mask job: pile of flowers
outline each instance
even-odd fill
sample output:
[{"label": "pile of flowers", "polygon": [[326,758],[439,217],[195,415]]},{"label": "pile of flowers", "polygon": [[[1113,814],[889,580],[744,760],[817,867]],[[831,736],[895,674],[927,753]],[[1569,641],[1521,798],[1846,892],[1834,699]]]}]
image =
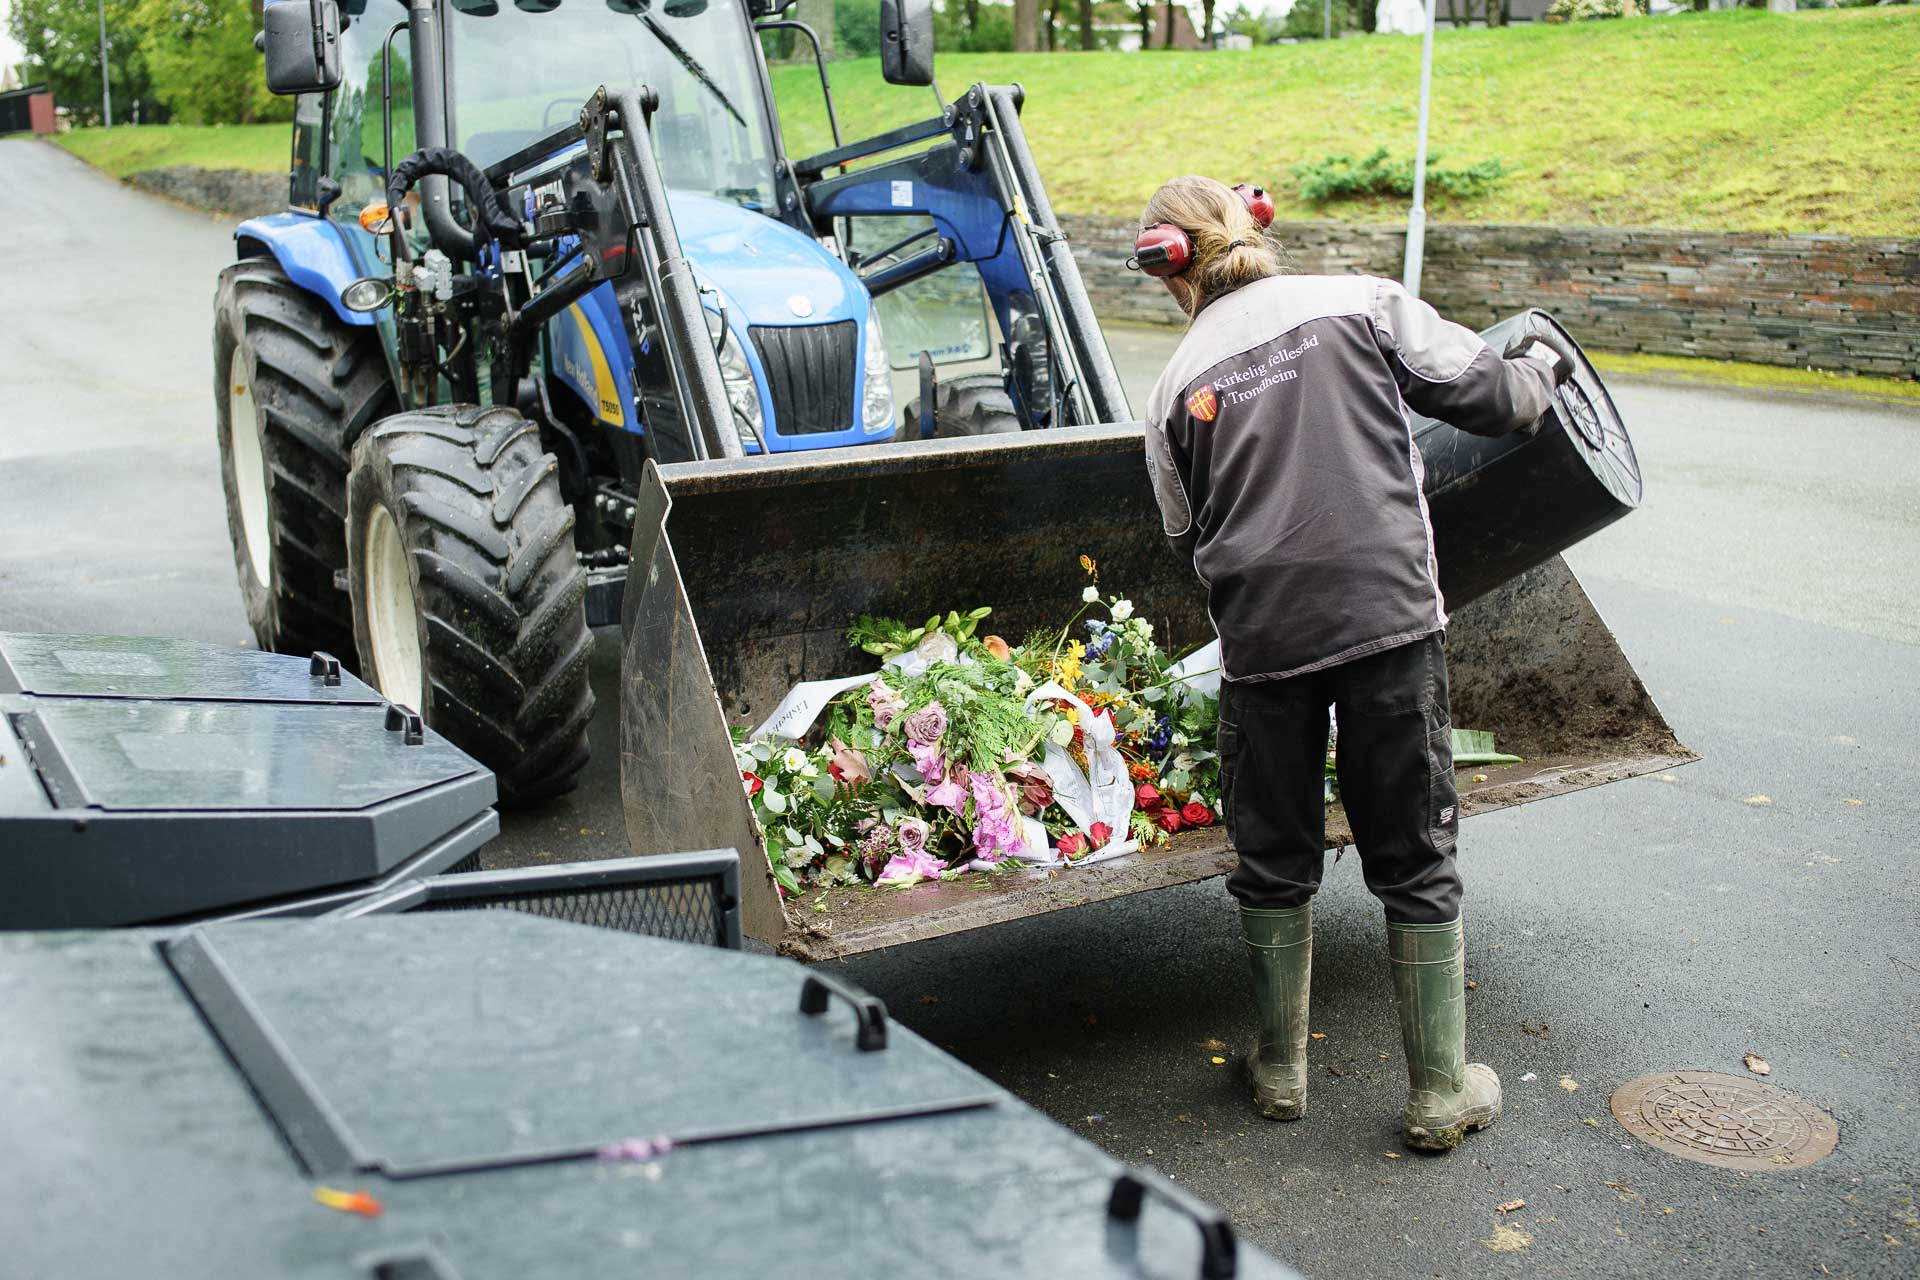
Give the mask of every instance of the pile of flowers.
[{"label": "pile of flowers", "polygon": [[[1083,860],[1121,839],[1151,844],[1188,828],[1212,826],[1218,818],[1217,699],[1186,687],[1155,640],[1153,626],[1123,597],[1101,595],[1095,561],[1080,557],[1089,580],[1077,611],[1060,629],[1037,632],[1018,644],[978,631],[990,608],[934,616],[920,626],[863,616],[848,631],[849,644],[888,663],[877,678],[834,699],[820,727],[799,743],[741,738],[735,753],[777,879],[787,894],[839,885],[905,886],[970,870],[1000,871],[1032,861]],[[1093,716],[1105,718],[1135,791],[1123,832],[1099,820],[1082,829],[1056,800],[1056,780],[1041,763],[1051,743],[1085,771],[1088,729],[1079,706],[1058,696],[1031,696],[1051,682],[1072,693]]]}]

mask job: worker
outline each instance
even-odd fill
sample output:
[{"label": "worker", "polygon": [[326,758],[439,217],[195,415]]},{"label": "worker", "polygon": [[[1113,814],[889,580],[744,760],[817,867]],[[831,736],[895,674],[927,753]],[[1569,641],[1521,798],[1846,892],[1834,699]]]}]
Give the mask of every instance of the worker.
[{"label": "worker", "polygon": [[1448,1150],[1501,1115],[1498,1074],[1465,1058],[1462,885],[1454,862],[1459,813],[1451,757],[1444,611],[1409,408],[1477,434],[1499,435],[1535,425],[1574,366],[1566,343],[1529,340],[1504,355],[1389,280],[1363,276],[1289,276],[1264,230],[1273,206],[1264,192],[1191,175],[1166,182],[1147,204],[1132,264],[1160,278],[1191,324],[1152,393],[1145,422],[1146,457],[1167,535],[1204,584],[1221,648],[1221,810],[1239,862],[1227,885],[1238,902],[1258,1006],[1259,1035],[1246,1063],[1257,1108],[1276,1121],[1305,1116],[1312,903],[1324,866],[1324,765],[1334,707],[1337,780],[1369,889],[1385,907],[1390,965],[1409,1078],[1403,1137],[1413,1149]]}]

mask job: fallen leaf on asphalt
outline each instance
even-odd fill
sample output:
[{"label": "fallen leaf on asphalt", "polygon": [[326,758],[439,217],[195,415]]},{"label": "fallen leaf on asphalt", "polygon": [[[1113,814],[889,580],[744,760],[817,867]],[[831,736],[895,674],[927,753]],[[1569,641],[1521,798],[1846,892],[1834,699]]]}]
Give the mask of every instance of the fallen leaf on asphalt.
[{"label": "fallen leaf on asphalt", "polygon": [[1492,1251],[1502,1253],[1523,1251],[1533,1243],[1533,1237],[1524,1231],[1505,1223],[1496,1223],[1492,1237],[1481,1242]]},{"label": "fallen leaf on asphalt", "polygon": [[1599,1128],[1599,1122],[1595,1119],[1591,1117],[1582,1118],[1583,1126]]},{"label": "fallen leaf on asphalt", "polygon": [[1669,783],[1677,782],[1679,780],[1676,775],[1668,774],[1659,775],[1658,781]]},{"label": "fallen leaf on asphalt", "polygon": [[1327,1070],[1330,1075],[1336,1078],[1342,1078],[1348,1073],[1337,1065],[1328,1063]]},{"label": "fallen leaf on asphalt", "polygon": [[1756,794],[1746,798],[1744,803],[1750,806],[1767,806],[1773,803],[1770,797],[1764,794]]},{"label": "fallen leaf on asphalt", "polygon": [[1525,1207],[1527,1202],[1523,1199],[1515,1199],[1498,1205],[1496,1211],[1502,1213],[1509,1213]]},{"label": "fallen leaf on asphalt", "polygon": [[1228,1059],[1217,1055],[1211,1057],[1210,1062],[1215,1065],[1224,1065]]},{"label": "fallen leaf on asphalt", "polygon": [[930,1006],[940,1004],[940,999],[937,995],[925,994],[920,997],[920,1003]]},{"label": "fallen leaf on asphalt", "polygon": [[1743,1056],[1742,1060],[1747,1069],[1755,1075],[1765,1076],[1771,1074],[1771,1067],[1768,1061],[1756,1054],[1749,1052]]},{"label": "fallen leaf on asphalt", "polygon": [[1210,1038],[1200,1043],[1201,1048],[1211,1051],[1224,1051],[1229,1047],[1226,1043],[1216,1038]]},{"label": "fallen leaf on asphalt", "polygon": [[1394,1160],[1403,1159],[1402,1153],[1392,1152],[1383,1152],[1385,1159]]},{"label": "fallen leaf on asphalt", "polygon": [[1536,1027],[1523,1022],[1520,1027],[1523,1033],[1545,1039],[1549,1033],[1549,1025],[1543,1022]]},{"label": "fallen leaf on asphalt", "polygon": [[1314,1040],[1324,1040],[1326,1037],[1326,1033],[1310,1033],[1310,1038]]},{"label": "fallen leaf on asphalt", "polygon": [[1577,1091],[1580,1087],[1579,1083],[1569,1076],[1563,1074],[1558,1081],[1560,1087],[1564,1090],[1571,1092]]},{"label": "fallen leaf on asphalt", "polygon": [[1471,990],[1477,990],[1479,984],[1473,980],[1466,980],[1465,985],[1466,989]]},{"label": "fallen leaf on asphalt", "polygon": [[1862,800],[1855,798],[1843,798],[1841,802],[1846,805],[1859,807],[1865,803]]},{"label": "fallen leaf on asphalt", "polygon": [[1520,1078],[1521,1082],[1531,1082],[1538,1079],[1537,1073],[1532,1072],[1528,1072],[1523,1074]]}]

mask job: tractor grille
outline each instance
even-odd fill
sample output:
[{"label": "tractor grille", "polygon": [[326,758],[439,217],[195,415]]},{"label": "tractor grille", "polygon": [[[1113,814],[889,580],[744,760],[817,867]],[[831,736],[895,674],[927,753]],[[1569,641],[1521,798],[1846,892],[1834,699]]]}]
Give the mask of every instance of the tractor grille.
[{"label": "tractor grille", "polygon": [[770,391],[775,429],[783,437],[844,431],[855,425],[854,393],[858,330],[853,320],[834,323],[798,326],[754,326],[748,330],[761,359]]}]

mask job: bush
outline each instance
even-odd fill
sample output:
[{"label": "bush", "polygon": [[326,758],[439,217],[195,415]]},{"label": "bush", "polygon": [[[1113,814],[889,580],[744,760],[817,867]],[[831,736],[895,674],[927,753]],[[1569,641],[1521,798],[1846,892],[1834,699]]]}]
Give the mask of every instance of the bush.
[{"label": "bush", "polygon": [[1568,22],[1612,18],[1644,13],[1644,7],[1635,0],[1553,0],[1543,19],[1549,22]]},{"label": "bush", "polygon": [[[1316,205],[1335,200],[1374,196],[1412,196],[1415,164],[1411,157],[1395,161],[1383,146],[1359,162],[1346,155],[1330,155],[1321,160],[1298,165],[1292,169],[1301,198]],[[1493,190],[1510,171],[1497,157],[1460,169],[1442,168],[1439,154],[1430,154],[1426,174],[1427,187],[1463,199],[1484,195]]]},{"label": "bush", "polygon": [[250,6],[237,0],[138,0],[130,25],[140,33],[154,94],[179,122],[194,124],[229,124],[291,119],[292,99],[275,98],[266,88],[260,57],[253,48],[254,28]]},{"label": "bush", "polygon": [[837,0],[834,9],[834,44],[837,52],[846,57],[873,57],[879,54],[881,47],[879,5],[873,0]]}]

